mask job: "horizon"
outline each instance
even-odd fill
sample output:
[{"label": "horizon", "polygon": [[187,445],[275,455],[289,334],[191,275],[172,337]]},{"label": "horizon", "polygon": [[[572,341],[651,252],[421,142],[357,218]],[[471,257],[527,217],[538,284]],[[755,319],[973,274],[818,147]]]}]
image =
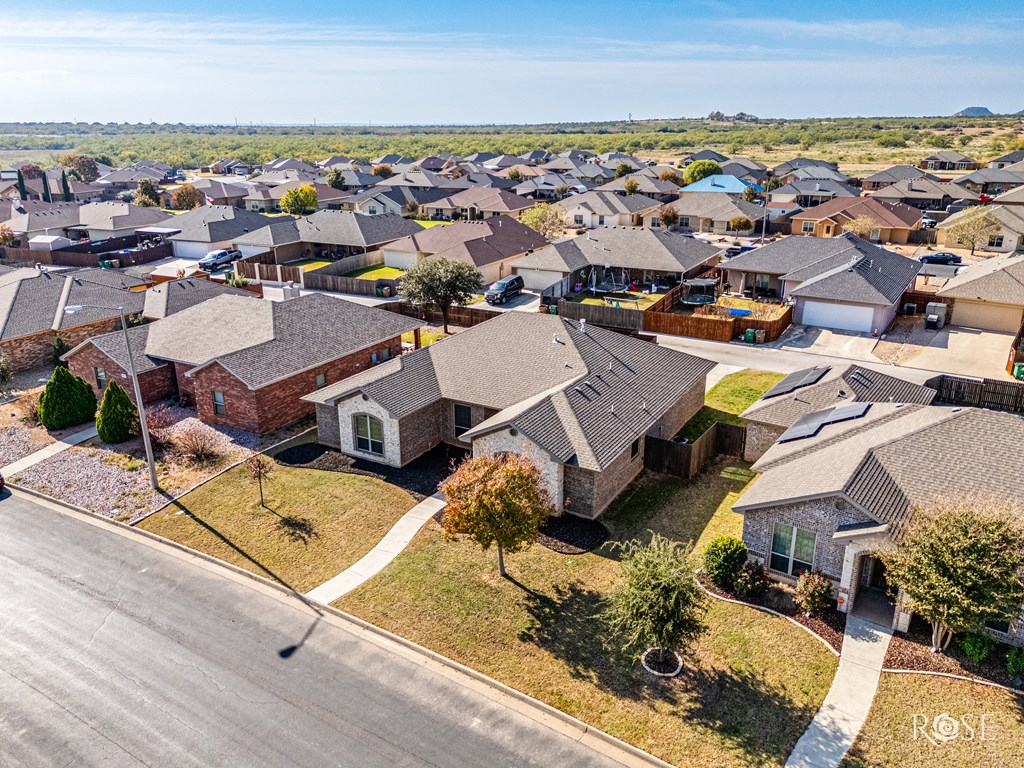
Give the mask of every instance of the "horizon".
[{"label": "horizon", "polygon": [[[992,0],[981,10],[944,0],[913,10],[876,0],[864,0],[851,14],[848,3],[782,0],[769,8],[752,0],[676,2],[665,0],[547,4],[534,0],[509,5],[485,4],[468,13],[454,0],[437,0],[429,9],[407,0],[366,8],[316,1],[284,6],[263,0],[220,2],[215,13],[196,0],[181,0],[171,14],[153,0],[93,2],[42,0],[6,21],[2,52],[19,66],[8,71],[8,120],[15,122],[183,123],[198,126],[333,126],[338,127],[503,126],[593,122],[697,119],[713,111],[751,113],[763,119],[842,119],[835,112],[872,117],[948,117],[971,105],[984,105],[998,115],[1010,115],[1024,108],[1007,84],[1024,80],[1024,62],[987,55],[990,50],[1012,50],[1024,11],[1016,0]],[[689,117],[655,117],[668,112]]]}]

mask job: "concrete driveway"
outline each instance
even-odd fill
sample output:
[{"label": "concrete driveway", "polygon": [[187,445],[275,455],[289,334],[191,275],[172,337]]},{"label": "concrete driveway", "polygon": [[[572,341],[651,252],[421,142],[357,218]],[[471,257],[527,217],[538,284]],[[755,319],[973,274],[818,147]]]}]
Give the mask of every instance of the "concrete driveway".
[{"label": "concrete driveway", "polygon": [[777,349],[837,357],[854,361],[879,362],[872,352],[878,339],[868,334],[834,330],[802,325],[792,325],[778,341],[763,346]]},{"label": "concrete driveway", "polygon": [[1003,380],[1011,380],[1004,367],[1015,335],[1005,333],[954,326],[946,326],[934,336],[928,345],[921,348],[920,352],[911,358],[902,362],[902,366],[942,371],[954,374]]},{"label": "concrete driveway", "polygon": [[539,293],[526,290],[519,295],[509,300],[504,304],[494,305],[488,304],[485,300],[469,306],[476,308],[501,312],[509,311],[513,311],[539,312],[540,297]]}]

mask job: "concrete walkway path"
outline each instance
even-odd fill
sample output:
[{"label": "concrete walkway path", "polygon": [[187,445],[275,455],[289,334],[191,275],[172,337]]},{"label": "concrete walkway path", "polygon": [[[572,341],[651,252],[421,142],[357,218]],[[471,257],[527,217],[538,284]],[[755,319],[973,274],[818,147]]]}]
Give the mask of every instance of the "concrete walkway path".
[{"label": "concrete walkway path", "polygon": [[438,493],[425,499],[410,510],[395,524],[375,547],[357,562],[336,576],[305,594],[308,599],[324,604],[328,604],[358,587],[378,573],[400,554],[424,524],[434,515],[446,505],[443,495]]},{"label": "concrete walkway path", "polygon": [[867,716],[876,691],[883,663],[892,634],[891,630],[851,615],[847,619],[842,651],[837,672],[823,703],[808,728],[799,740],[786,764],[786,768],[837,768],[858,734]]},{"label": "concrete walkway path", "polygon": [[1,468],[0,473],[9,479],[28,468],[48,459],[74,446],[87,441],[97,436],[97,430],[94,426],[80,432],[70,435]]}]

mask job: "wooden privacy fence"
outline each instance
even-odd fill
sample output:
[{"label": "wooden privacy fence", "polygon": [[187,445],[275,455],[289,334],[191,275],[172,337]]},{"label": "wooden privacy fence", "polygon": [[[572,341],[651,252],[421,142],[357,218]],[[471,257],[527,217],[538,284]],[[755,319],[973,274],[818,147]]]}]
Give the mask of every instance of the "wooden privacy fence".
[{"label": "wooden privacy fence", "polygon": [[716,422],[705,433],[692,443],[679,443],[649,436],[645,437],[644,465],[646,469],[687,479],[694,477],[714,457],[720,454],[742,457],[744,451],[747,427]]},{"label": "wooden privacy fence", "polygon": [[902,314],[906,305],[911,304],[915,304],[915,314],[924,314],[929,303],[943,303],[946,307],[946,315],[948,321],[952,307],[953,300],[940,297],[933,293],[914,291],[907,291],[901,297],[898,309]]},{"label": "wooden privacy fence", "polygon": [[604,306],[567,301],[563,299],[558,302],[558,314],[574,320],[585,320],[589,323],[603,327],[636,332],[643,329],[643,317],[645,313],[639,310],[610,306]]},{"label": "wooden privacy fence", "polygon": [[1024,412],[1024,383],[1013,381],[1001,381],[989,379],[974,379],[944,374],[927,380],[924,385],[937,391],[935,401],[950,405],[968,406],[1020,413]]},{"label": "wooden privacy fence", "polygon": [[643,313],[643,330],[649,332],[685,336],[723,342],[728,342],[744,333],[747,329],[764,330],[766,343],[776,341],[792,323],[792,307],[787,306],[779,317],[771,320],[763,320],[747,317],[720,317],[708,315],[659,312],[653,308]]},{"label": "wooden privacy fence", "polygon": [[[461,327],[470,327],[494,318],[501,314],[500,312],[469,307],[452,307],[449,312],[449,323]],[[431,323],[439,323],[443,320],[440,311],[420,308],[402,301],[381,304],[379,308]]]},{"label": "wooden privacy fence", "polygon": [[264,282],[277,282],[282,283],[293,282],[306,288],[304,270],[300,267],[285,265],[276,263],[273,253],[268,251],[243,258],[235,262],[234,267],[236,274],[249,280]]},{"label": "wooden privacy fence", "polygon": [[98,267],[100,261],[117,260],[120,267],[149,263],[172,256],[172,246],[168,242],[139,250],[132,250],[126,253],[113,252],[93,253],[64,250],[49,251],[24,248],[0,247],[0,258],[13,262],[72,267]]},{"label": "wooden privacy fence", "polygon": [[373,280],[326,274],[323,269],[304,273],[304,287],[312,289],[369,296],[397,296],[401,283],[400,279],[382,278]]}]

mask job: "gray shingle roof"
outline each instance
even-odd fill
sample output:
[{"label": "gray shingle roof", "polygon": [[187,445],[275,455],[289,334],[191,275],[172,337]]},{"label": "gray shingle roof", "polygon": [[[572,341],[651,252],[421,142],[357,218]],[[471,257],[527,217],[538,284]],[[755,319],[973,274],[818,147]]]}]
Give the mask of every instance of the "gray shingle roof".
[{"label": "gray shingle roof", "polygon": [[257,299],[256,294],[224,284],[203,279],[188,278],[180,280],[174,280],[165,282],[148,289],[145,293],[143,316],[151,321],[171,315],[207,300],[223,295],[239,296]]},{"label": "gray shingle roof", "polygon": [[633,213],[657,207],[658,203],[642,195],[632,195],[626,196],[607,191],[592,190],[583,194],[571,196],[555,203],[560,209],[567,210],[582,206],[599,215],[613,215]]},{"label": "gray shingle roof", "polygon": [[1003,256],[994,257],[972,265],[959,274],[951,278],[942,289],[938,291],[938,295],[947,298],[976,300],[1015,305],[1024,306],[1024,254],[1008,254]]},{"label": "gray shingle roof", "polygon": [[177,216],[167,223],[182,231],[172,236],[171,240],[210,243],[234,239],[271,223],[274,219],[260,214],[226,205],[204,205]]},{"label": "gray shingle roof", "polygon": [[445,226],[422,229],[417,233],[389,244],[388,250],[420,253],[469,262],[480,266],[524,253],[532,249],[544,247],[549,242],[534,230],[505,214],[477,221],[462,221]]}]

